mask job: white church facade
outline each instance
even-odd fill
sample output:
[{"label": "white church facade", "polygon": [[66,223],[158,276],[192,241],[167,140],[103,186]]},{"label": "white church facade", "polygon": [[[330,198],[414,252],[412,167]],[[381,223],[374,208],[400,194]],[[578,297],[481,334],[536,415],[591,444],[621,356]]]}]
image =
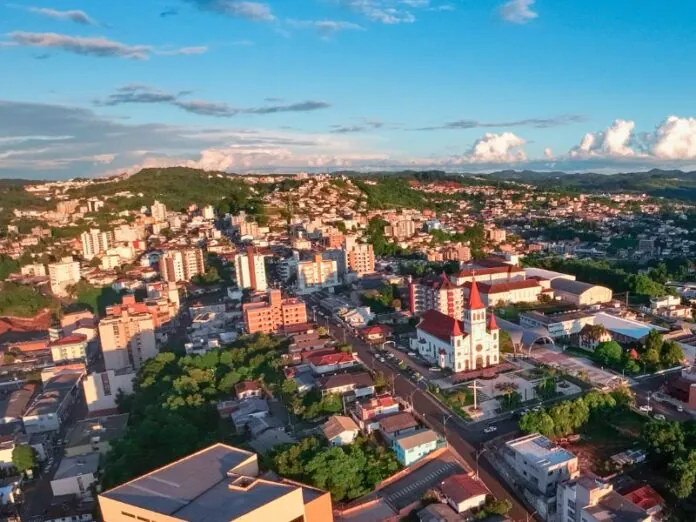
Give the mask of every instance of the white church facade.
[{"label": "white church facade", "polygon": [[465,305],[462,319],[451,317],[436,310],[430,310],[425,313],[417,327],[417,338],[411,340],[412,346],[424,359],[441,368],[447,368],[455,372],[462,372],[481,369],[499,364],[499,330],[493,314],[488,314],[486,308],[481,299],[477,284],[473,280],[468,301]]}]

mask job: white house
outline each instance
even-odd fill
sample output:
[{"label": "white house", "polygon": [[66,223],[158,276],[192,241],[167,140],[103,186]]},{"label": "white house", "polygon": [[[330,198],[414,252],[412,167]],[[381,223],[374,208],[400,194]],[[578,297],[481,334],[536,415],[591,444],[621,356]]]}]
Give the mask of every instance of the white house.
[{"label": "white house", "polygon": [[51,483],[51,487],[54,497],[65,495],[75,495],[81,498],[86,498],[92,496],[91,485],[97,482],[96,476],[98,471],[100,457],[100,453],[91,453],[82,455],[70,457],[64,457],[61,461],[60,465]]},{"label": "white house", "polygon": [[322,426],[322,431],[325,437],[332,446],[340,446],[352,443],[359,434],[359,429],[357,424],[351,418],[346,416],[334,415]]}]

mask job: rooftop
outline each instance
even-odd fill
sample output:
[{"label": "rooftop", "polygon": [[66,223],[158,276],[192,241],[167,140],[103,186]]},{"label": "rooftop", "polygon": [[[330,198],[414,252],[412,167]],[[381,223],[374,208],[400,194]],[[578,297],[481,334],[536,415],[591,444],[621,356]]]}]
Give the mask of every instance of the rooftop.
[{"label": "rooftop", "polygon": [[318,382],[320,388],[327,389],[331,389],[351,385],[351,384],[357,387],[364,387],[373,386],[374,383],[369,373],[365,372],[358,373],[350,373],[334,375],[322,378]]},{"label": "rooftop", "polygon": [[461,322],[436,310],[429,310],[423,314],[422,319],[417,328],[439,339],[449,343],[452,336],[458,336],[463,334],[464,328]]},{"label": "rooftop", "polygon": [[601,498],[595,506],[586,507],[585,511],[593,516],[596,521],[601,522],[645,522],[649,516],[646,511],[623,497],[615,491],[611,491]]},{"label": "rooftop", "polygon": [[460,503],[470,498],[482,495],[487,495],[488,491],[482,483],[466,474],[461,473],[450,476],[440,483],[439,487],[443,494],[455,502]]},{"label": "rooftop", "polygon": [[561,278],[556,278],[551,281],[551,289],[558,290],[578,295],[580,295],[596,287],[601,288],[600,286],[573,280]]},{"label": "rooftop", "polygon": [[67,438],[67,448],[91,444],[97,437],[99,442],[103,442],[114,440],[122,436],[126,429],[128,420],[128,414],[122,414],[104,417],[88,419],[78,422],[69,432]]},{"label": "rooftop", "polygon": [[0,418],[13,418],[17,419],[21,418],[36,390],[37,386],[34,384],[25,384],[22,388],[12,391],[8,396],[0,402]]},{"label": "rooftop", "polygon": [[439,435],[431,429],[426,429],[397,438],[398,445],[405,450],[416,448],[422,445],[438,441],[439,439]]},{"label": "rooftop", "polygon": [[222,444],[216,444],[104,493],[103,497],[168,516],[192,522],[204,522],[227,521],[239,518],[279,498],[305,488],[289,482],[278,482],[239,474],[234,470],[241,470],[242,465],[255,463],[258,457],[253,453]]},{"label": "rooftop", "polygon": [[418,424],[414,417],[409,413],[405,412],[399,412],[380,419],[379,422],[381,431],[387,433],[393,433],[402,430],[417,427]]},{"label": "rooftop", "polygon": [[538,465],[546,465],[551,466],[556,465],[570,461],[576,458],[573,453],[558,446],[544,436],[539,434],[532,434],[507,442],[507,446],[524,456],[525,459]]},{"label": "rooftop", "polygon": [[322,430],[326,438],[330,440],[338,436],[345,431],[358,431],[358,426],[351,418],[346,416],[334,415],[328,419],[328,421],[322,426]]},{"label": "rooftop", "polygon": [[61,460],[60,465],[53,479],[53,481],[90,473],[95,474],[99,468],[100,454],[98,453],[90,453],[88,454],[70,457],[65,457]]}]

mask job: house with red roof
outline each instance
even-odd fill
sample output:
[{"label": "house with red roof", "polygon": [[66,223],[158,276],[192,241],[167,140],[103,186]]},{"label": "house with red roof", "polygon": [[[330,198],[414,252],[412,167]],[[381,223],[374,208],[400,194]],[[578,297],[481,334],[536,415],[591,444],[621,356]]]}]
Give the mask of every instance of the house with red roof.
[{"label": "house with red roof", "polygon": [[338,352],[332,352],[330,353],[321,353],[308,356],[306,359],[315,375],[321,375],[334,372],[355,366],[357,363],[352,353]]},{"label": "house with red roof", "polygon": [[499,361],[499,329],[493,314],[488,313],[481,297],[476,280],[472,281],[468,299],[464,306],[461,320],[436,310],[430,310],[425,313],[417,327],[417,337],[411,341],[411,347],[431,364],[457,372],[476,370],[496,365]]},{"label": "house with red roof", "polygon": [[60,338],[49,343],[53,360],[56,363],[61,363],[71,361],[85,360],[87,352],[88,339],[85,335],[75,333],[69,336]]},{"label": "house with red roof", "polygon": [[362,329],[360,332],[361,336],[365,339],[365,341],[371,344],[378,344],[382,343],[388,339],[391,335],[391,328],[385,325],[373,325]]},{"label": "house with red roof", "polygon": [[483,484],[479,481],[470,476],[463,473],[459,473],[451,476],[442,481],[438,486],[438,488],[449,505],[458,513],[465,513],[482,507],[485,503],[489,492]]}]

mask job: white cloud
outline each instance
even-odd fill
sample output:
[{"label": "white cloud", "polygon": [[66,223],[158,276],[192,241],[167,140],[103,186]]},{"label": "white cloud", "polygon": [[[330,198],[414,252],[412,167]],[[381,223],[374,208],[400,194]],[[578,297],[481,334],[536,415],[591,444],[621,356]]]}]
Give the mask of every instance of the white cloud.
[{"label": "white cloud", "polygon": [[327,38],[341,31],[349,30],[360,31],[366,30],[361,26],[352,22],[329,20],[298,20],[290,19],[286,21],[289,26],[302,29],[303,28],[308,28],[316,30],[322,37]]},{"label": "white cloud", "polygon": [[696,159],[696,118],[682,118],[675,116],[670,116],[659,126],[650,138],[650,148],[651,152],[656,158],[668,160],[675,160]]},{"label": "white cloud", "polygon": [[391,25],[405,23],[413,23],[416,19],[412,12],[408,9],[423,9],[429,6],[430,0],[338,0],[339,4],[366,17],[372,21]]},{"label": "white cloud", "polygon": [[527,141],[511,132],[505,132],[500,134],[492,133],[487,133],[481,138],[476,141],[470,151],[465,155],[455,160],[455,163],[514,163],[524,161],[527,159],[523,146]]},{"label": "white cloud", "polygon": [[501,6],[500,13],[504,20],[511,23],[524,24],[538,17],[538,13],[532,10],[532,7],[536,0],[510,0]]},{"label": "white cloud", "polygon": [[270,6],[265,3],[241,0],[186,0],[190,3],[195,4],[200,10],[209,11],[238,18],[243,18],[248,20],[264,22],[274,21],[276,18],[273,14]]},{"label": "white cloud", "polygon": [[96,21],[90,17],[87,13],[81,10],[65,10],[65,11],[48,8],[30,7],[29,11],[37,14],[57,20],[68,21],[84,25],[98,25]]},{"label": "white cloud", "polygon": [[579,145],[570,150],[570,157],[630,157],[638,154],[631,144],[635,141],[633,134],[635,127],[635,121],[617,119],[609,128],[604,131],[594,133],[590,132],[586,134]]},{"label": "white cloud", "polygon": [[32,47],[60,49],[77,54],[104,57],[119,57],[142,60],[147,59],[153,48],[145,45],[130,45],[100,37],[78,37],[54,33],[36,33],[16,31],[8,34],[11,43],[16,45]]},{"label": "white cloud", "polygon": [[547,147],[547,148],[544,149],[544,154],[547,159],[554,159],[553,149],[552,151],[552,149]]}]

